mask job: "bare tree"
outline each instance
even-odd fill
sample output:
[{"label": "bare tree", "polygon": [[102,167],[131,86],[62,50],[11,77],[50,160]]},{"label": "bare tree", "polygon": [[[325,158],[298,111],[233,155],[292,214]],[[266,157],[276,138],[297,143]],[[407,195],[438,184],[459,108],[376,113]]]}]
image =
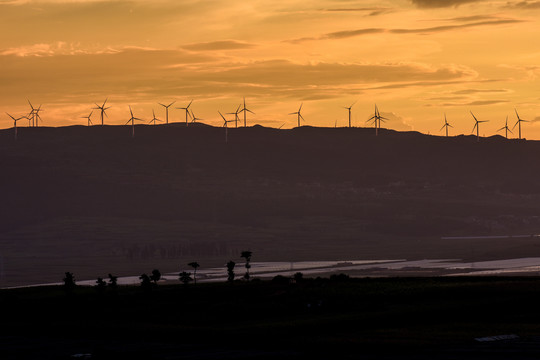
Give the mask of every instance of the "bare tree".
[{"label": "bare tree", "polygon": [[233,282],[235,277],[234,268],[236,263],[235,262],[231,260],[226,264],[227,268],[228,277],[228,281],[232,283]]},{"label": "bare tree", "polygon": [[187,265],[193,267],[194,271],[193,277],[194,283],[195,285],[196,283],[196,272],[198,267],[200,267],[200,265],[196,262],[192,262]]},{"label": "bare tree", "polygon": [[246,273],[244,276],[245,279],[249,281],[250,279],[249,269],[251,268],[250,262],[252,254],[252,252],[250,251],[242,251],[241,253],[241,257],[245,259],[245,263]]}]

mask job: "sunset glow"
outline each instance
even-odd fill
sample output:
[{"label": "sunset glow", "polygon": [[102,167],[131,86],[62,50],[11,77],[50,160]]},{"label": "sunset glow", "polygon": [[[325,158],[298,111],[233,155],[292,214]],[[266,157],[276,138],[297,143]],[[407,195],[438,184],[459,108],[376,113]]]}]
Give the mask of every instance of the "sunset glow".
[{"label": "sunset glow", "polygon": [[[158,119],[165,120],[165,109],[158,104],[176,102],[170,109],[169,122],[185,122],[184,107],[193,99],[192,110],[203,123],[220,126],[224,123],[217,112],[233,112],[245,96],[247,105],[255,114],[248,114],[248,125],[290,128],[297,126],[297,117],[287,114],[297,111],[301,103],[306,126],[348,126],[348,108],[352,103],[352,126],[366,126],[376,104],[388,121],[383,126],[393,129],[444,135],[444,113],[452,127],[449,135],[470,134],[474,124],[470,111],[480,120],[490,120],[481,127],[481,135],[503,134],[506,115],[511,129],[516,121],[514,107],[522,118],[531,122],[523,124],[523,136],[530,139],[540,139],[540,110],[539,103],[540,47],[539,30],[540,1],[484,0],[310,1],[241,1],[161,0],[157,1],[61,0],[0,0],[0,127],[7,128],[14,126],[6,112],[18,117],[29,112],[28,99],[35,106],[43,105],[43,126],[86,125],[91,109],[109,98],[106,124],[124,125],[130,117],[129,105],[136,117],[151,122],[153,108]],[[96,125],[100,120],[96,109],[91,119]],[[517,138],[517,127],[512,136]]]}]

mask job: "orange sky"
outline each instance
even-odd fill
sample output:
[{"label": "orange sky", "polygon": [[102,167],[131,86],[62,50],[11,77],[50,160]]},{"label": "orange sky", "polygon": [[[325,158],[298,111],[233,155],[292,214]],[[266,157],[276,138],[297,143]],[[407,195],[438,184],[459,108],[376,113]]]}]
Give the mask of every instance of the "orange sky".
[{"label": "orange sky", "polygon": [[[524,137],[540,139],[539,77],[540,73],[540,1],[435,0],[357,1],[352,0],[274,1],[252,0],[160,0],[154,1],[62,0],[0,0],[0,115],[0,128],[12,127],[12,122],[4,112],[19,116],[28,112],[27,98],[35,105],[43,104],[43,124],[49,126],[84,124],[91,108],[109,98],[108,124],[124,124],[129,118],[129,104],[136,116],[150,121],[153,108],[160,119],[165,119],[164,109],[156,103],[178,102],[172,107],[183,107],[192,99],[195,115],[211,125],[222,125],[217,112],[233,112],[245,96],[249,108],[257,114],[248,116],[248,126],[256,123],[267,126],[290,128],[296,126],[295,112],[303,101],[302,113],[307,126],[346,126],[348,114],[344,107],[356,102],[352,110],[353,126],[365,126],[376,102],[383,116],[389,117],[386,127],[401,130],[411,129],[438,135],[446,112],[453,134],[470,134],[474,123],[468,111],[473,111],[479,120],[490,120],[481,126],[481,135],[491,135],[503,126],[507,114],[512,127],[515,122],[514,107],[523,119],[534,121],[523,126]],[[169,121],[184,121],[183,110],[171,109]],[[98,123],[96,110],[91,118]]]}]

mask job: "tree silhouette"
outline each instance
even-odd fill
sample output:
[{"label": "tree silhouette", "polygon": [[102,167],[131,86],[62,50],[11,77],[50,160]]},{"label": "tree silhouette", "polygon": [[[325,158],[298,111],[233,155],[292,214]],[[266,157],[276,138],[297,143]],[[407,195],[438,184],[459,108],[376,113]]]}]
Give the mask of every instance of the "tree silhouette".
[{"label": "tree silhouette", "polygon": [[250,279],[249,269],[251,268],[250,262],[252,254],[252,252],[250,251],[242,251],[241,253],[241,257],[245,259],[245,263],[246,273],[244,276],[245,279],[249,281]]},{"label": "tree silhouette", "polygon": [[293,275],[293,280],[294,278],[295,283],[299,283],[303,281],[304,280],[303,275],[303,273],[302,272],[298,272]]},{"label": "tree silhouette", "polygon": [[98,277],[96,283],[96,287],[97,289],[100,293],[103,292],[107,284],[101,277]]},{"label": "tree silhouette", "polygon": [[109,286],[114,289],[116,289],[117,285],[117,280],[118,278],[110,273],[108,274],[109,280]]},{"label": "tree silhouette", "polygon": [[142,274],[139,278],[141,281],[141,287],[146,291],[151,290],[151,287],[152,285],[150,277],[146,274]]},{"label": "tree silhouette", "polygon": [[189,283],[190,282],[194,280],[191,278],[191,274],[187,272],[184,271],[179,274],[179,279],[184,285],[188,285]]},{"label": "tree silhouette", "polygon": [[233,282],[235,277],[234,268],[236,263],[235,262],[231,260],[226,264],[227,268],[228,277],[228,281],[232,283]]},{"label": "tree silhouette", "polygon": [[74,289],[76,285],[75,280],[73,273],[69,272],[65,272],[65,277],[63,278],[64,284],[64,288],[69,292],[73,290]]},{"label": "tree silhouette", "polygon": [[158,269],[154,269],[153,271],[152,269],[152,275],[150,277],[150,281],[151,279],[154,283],[155,285],[161,278],[161,274],[159,270]]},{"label": "tree silhouette", "polygon": [[193,277],[194,283],[195,285],[196,283],[196,272],[198,267],[200,267],[200,265],[196,262],[192,262],[187,265],[193,267],[194,271]]}]

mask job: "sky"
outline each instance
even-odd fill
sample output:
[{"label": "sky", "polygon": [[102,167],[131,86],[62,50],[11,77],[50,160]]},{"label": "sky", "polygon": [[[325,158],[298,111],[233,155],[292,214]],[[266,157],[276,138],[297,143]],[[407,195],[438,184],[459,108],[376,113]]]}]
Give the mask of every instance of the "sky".
[{"label": "sky", "polygon": [[[151,121],[153,109],[158,119],[165,120],[165,109],[157,103],[174,103],[169,112],[169,122],[185,121],[185,112],[177,107],[184,107],[193,99],[191,108],[201,121],[218,127],[224,123],[217,114],[234,112],[245,97],[247,107],[255,113],[248,115],[248,125],[290,128],[297,126],[296,112],[302,103],[303,125],[335,127],[348,125],[348,108],[352,103],[352,126],[364,127],[376,104],[388,120],[383,126],[398,130],[413,130],[428,134],[443,135],[444,115],[452,126],[450,135],[471,134],[474,124],[470,111],[481,121],[480,135],[502,134],[507,115],[510,129],[516,123],[516,108],[521,118],[531,121],[523,124],[523,137],[540,140],[540,1],[452,0],[397,0],[393,1],[347,0],[226,0],[132,0],[0,0],[0,128],[12,127],[13,123],[6,112],[18,117],[29,112],[28,100],[36,107],[42,105],[42,126],[85,125],[92,108],[108,99],[107,124],[124,125],[130,118],[129,105],[136,117]],[[99,110],[93,110],[92,122],[99,123]]]}]

